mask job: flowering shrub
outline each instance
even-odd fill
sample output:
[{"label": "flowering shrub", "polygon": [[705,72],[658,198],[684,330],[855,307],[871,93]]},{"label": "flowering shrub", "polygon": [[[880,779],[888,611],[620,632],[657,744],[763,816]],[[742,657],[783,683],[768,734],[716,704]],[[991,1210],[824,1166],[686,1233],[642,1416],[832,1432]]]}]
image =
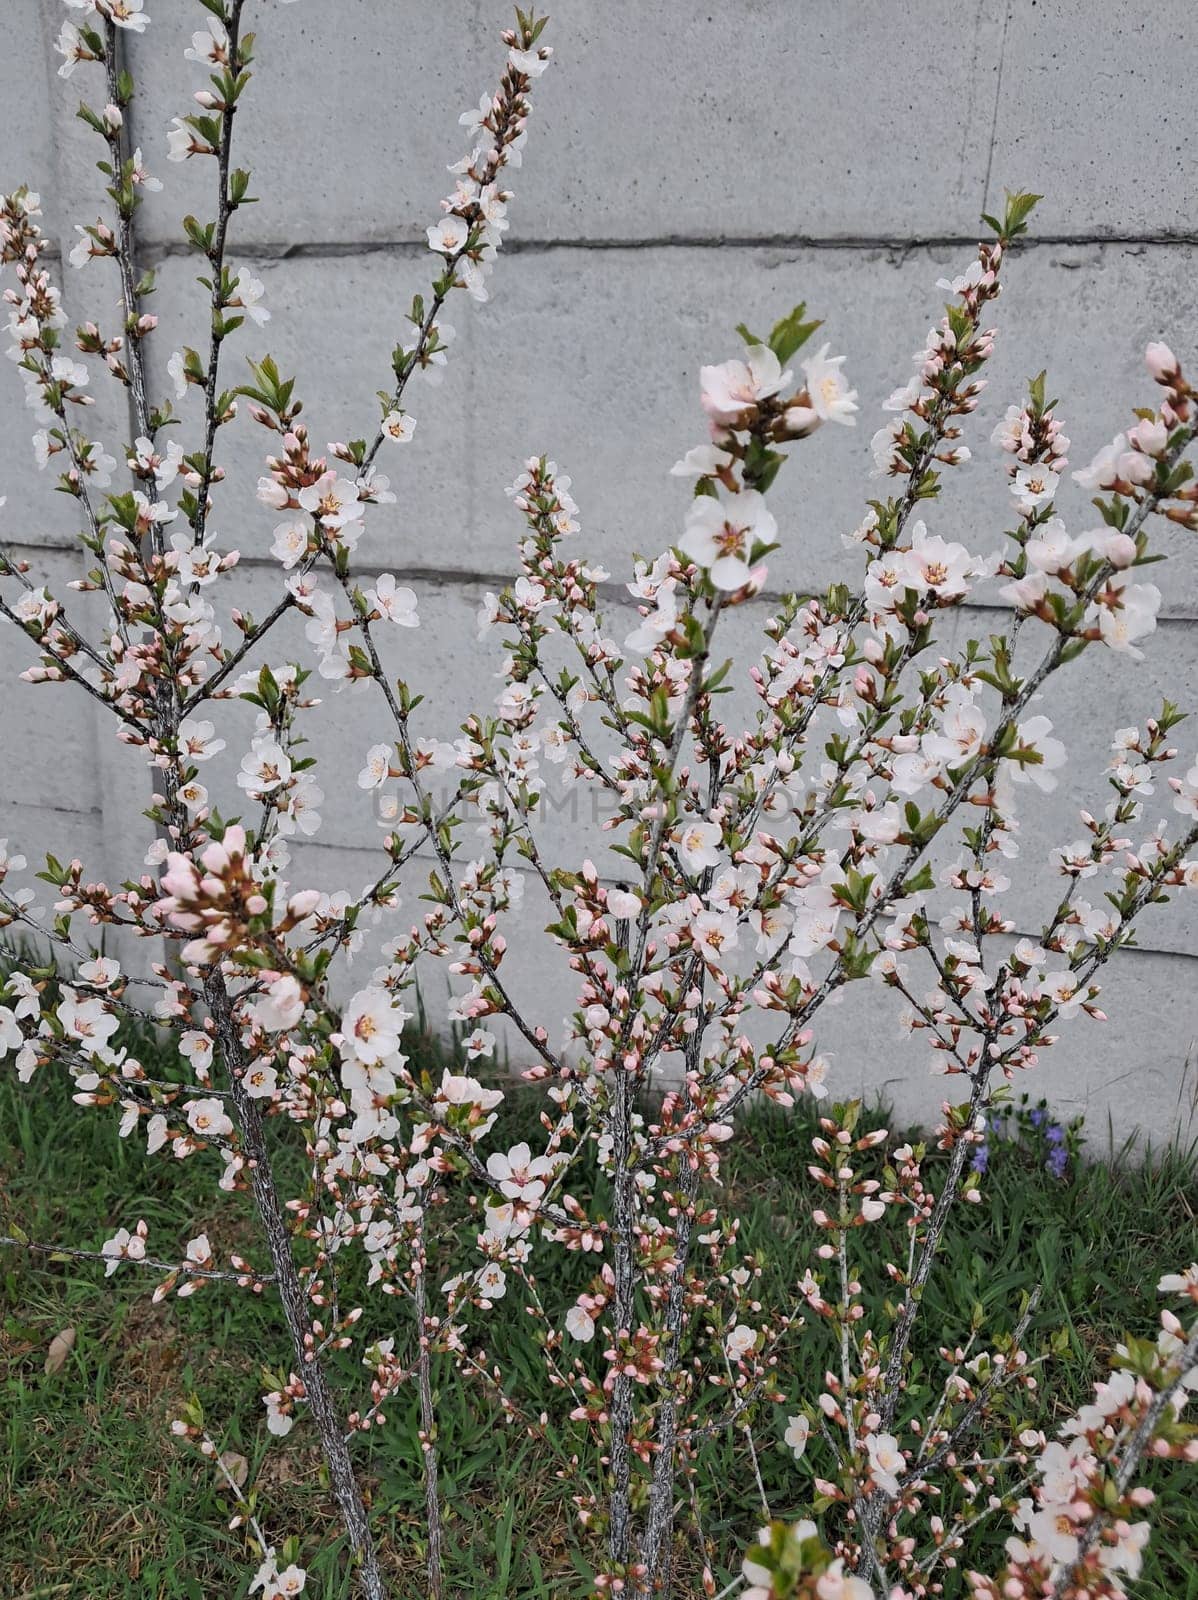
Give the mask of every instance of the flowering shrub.
[{"label": "flowering shrub", "polygon": [[[462,117],[470,145],[428,238],[434,264],[367,436],[315,452],[293,381],[265,354],[240,386],[223,373],[225,343],[268,320],[262,284],[228,255],[251,175],[233,164],[233,114],[251,79],[245,0],[198,0],[206,16],[187,53],[209,82],[168,133],[166,158],[214,164],[215,216],[185,223],[210,296],[204,348],[157,352],[151,281],[134,270],[136,214],[155,159],[126,149],[121,32],[147,28],[141,0],[68,0],[60,73],[95,73],[105,104],[79,113],[103,142],[110,217],[81,227],[72,266],[117,273],[124,307],[120,328],[69,327],[29,191],[3,201],[11,351],[37,419],[36,456],[76,505],[105,624],[92,632],[7,554],[0,611],[36,648],[26,679],[86,691],[153,774],[156,838],[142,877],[113,888],[50,856],[53,910],[38,910],[19,856],[0,853],[0,913],[54,954],[25,961],[0,990],[0,1051],[24,1083],[56,1068],[154,1158],[208,1162],[219,1187],[252,1195],[261,1227],[256,1259],[218,1257],[205,1234],[164,1255],[135,1216],[84,1258],[156,1273],[155,1297],[209,1290],[277,1294],[293,1346],[262,1398],[270,1434],[310,1427],[318,1436],[365,1596],[389,1592],[353,1453],[407,1384],[419,1393],[429,1595],[442,1595],[443,1530],[433,1360],[447,1360],[511,1426],[545,1437],[486,1332],[488,1310],[509,1294],[525,1305],[575,1446],[562,1465],[600,1594],[668,1594],[675,1539],[706,1545],[710,1442],[736,1436],[753,1464],[767,1433],[783,1431],[812,1520],[768,1523],[725,1592],[764,1597],[966,1592],[979,1597],[1117,1595],[1140,1568],[1150,1494],[1136,1479],[1145,1456],[1198,1457],[1183,1405],[1198,1380],[1198,1267],[1167,1277],[1158,1339],[1126,1342],[1091,1403],[1050,1438],[1025,1305],[1005,1328],[940,1329],[942,1371],[915,1371],[911,1339],[956,1206],[983,1203],[987,1118],[1068,1021],[1100,1017],[1098,975],[1149,907],[1198,882],[1198,765],[1177,767],[1175,705],[1113,735],[1109,796],[1062,846],[1018,839],[1023,804],[1057,785],[1068,749],[1041,702],[1054,677],[1079,658],[1140,656],[1162,600],[1147,576],[1154,518],[1198,528],[1187,452],[1198,429],[1196,398],[1167,346],[1146,352],[1158,400],[1074,479],[1096,494],[1090,527],[1070,533],[1055,506],[1069,445],[1041,374],[995,432],[1011,491],[1012,525],[995,553],[979,556],[926,524],[943,476],[970,460],[963,438],[995,343],[989,314],[1036,197],[1015,193],[962,275],[872,443],[878,496],[848,539],[856,570],[821,597],[779,603],[748,675],[758,708],[744,729],[722,720],[721,620],[761,592],[780,530],[768,494],[792,446],[858,419],[858,397],[802,306],[700,378],[705,432],[672,472],[693,490],[673,546],[633,571],[639,622],[621,643],[603,612],[604,568],[572,552],[580,526],[568,479],[543,455],[526,461],[509,493],[522,524],[518,575],[479,618],[502,652],[502,693],[454,733],[397,677],[420,597],[391,573],[360,583],[354,560],[416,425],[408,394],[447,364],[450,297],[486,298],[537,79],[549,64],[543,19],[517,12],[498,89]],[[852,983],[893,991],[903,1019],[957,1088],[925,1147],[858,1130],[858,1106],[827,1107],[809,1169],[821,1242],[784,1305],[766,1304],[720,1183],[721,1156],[749,1099],[828,1095],[817,1014]],[[290,883],[291,841],[317,832],[323,796],[303,732],[315,690],[375,696],[380,731],[357,780],[389,819],[378,875],[362,892],[328,895]],[[279,599],[260,621],[238,608],[217,447],[241,410],[271,437],[257,497],[273,518]],[[513,992],[506,931],[529,880],[576,981],[576,1009],[557,1034]],[[238,1486],[198,1404],[174,1423],[229,1480],[263,1596],[305,1591],[298,1538],[275,1544],[261,1497]],[[545,798],[563,784],[606,792],[615,869],[545,854]],[[455,1061],[437,1080],[404,1053],[417,976],[439,963],[454,980]],[[495,1143],[500,1037],[544,1094],[540,1145]],[[1026,854],[1061,878],[1059,903],[1037,938],[1017,938],[1001,899]],[[129,392],[137,433],[116,455],[86,427],[93,377],[105,376]],[[941,623],[982,583],[1010,603],[1006,629],[950,650]],[[781,1340],[812,1340],[827,1367],[820,1393],[785,1395],[775,1370]],[[960,1571],[960,1555],[979,1520],[1013,1522],[1002,1571]],[[229,750],[220,709],[235,697],[257,708],[251,748]],[[268,660],[273,629],[293,614],[311,646],[301,661]],[[889,1210],[907,1224],[906,1258],[880,1260],[871,1232]],[[146,1016],[175,1042],[162,1077],[138,1057]],[[338,975],[371,927],[385,938],[368,981]],[[101,953],[108,931],[152,941],[141,965]],[[301,1148],[307,1176],[300,1193],[279,1192],[279,1153]],[[1177,828],[1141,826],[1143,796],[1172,794]],[[222,754],[236,770],[236,818],[214,799]],[[865,1277],[888,1284],[883,1320],[866,1315]],[[346,1298],[347,1262],[368,1261],[366,1294]],[[410,927],[398,918],[400,887],[426,907]],[[473,1223],[444,1229],[443,1217],[469,1195]],[[156,372],[170,378],[172,400],[151,402]]]}]

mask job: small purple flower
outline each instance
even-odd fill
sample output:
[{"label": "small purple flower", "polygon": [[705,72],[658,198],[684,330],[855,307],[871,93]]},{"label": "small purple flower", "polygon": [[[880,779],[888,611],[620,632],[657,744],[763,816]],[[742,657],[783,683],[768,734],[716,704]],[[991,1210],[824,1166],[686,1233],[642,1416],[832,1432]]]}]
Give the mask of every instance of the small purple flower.
[{"label": "small purple flower", "polygon": [[1051,1151],[1046,1162],[1046,1168],[1052,1176],[1058,1179],[1063,1177],[1066,1169],[1068,1158],[1067,1152],[1063,1144],[1057,1144]]},{"label": "small purple flower", "polygon": [[1030,1120],[1033,1127],[1040,1128],[1046,1120],[1047,1114],[1043,1108],[1035,1108],[1030,1113]]},{"label": "small purple flower", "polygon": [[1060,1146],[1064,1144],[1065,1140],[1065,1130],[1061,1125],[1054,1123],[1049,1125],[1046,1131],[1046,1139],[1051,1145]]},{"label": "small purple flower", "polygon": [[990,1153],[988,1145],[984,1142],[976,1147],[970,1163],[972,1171],[981,1175],[987,1174]]}]

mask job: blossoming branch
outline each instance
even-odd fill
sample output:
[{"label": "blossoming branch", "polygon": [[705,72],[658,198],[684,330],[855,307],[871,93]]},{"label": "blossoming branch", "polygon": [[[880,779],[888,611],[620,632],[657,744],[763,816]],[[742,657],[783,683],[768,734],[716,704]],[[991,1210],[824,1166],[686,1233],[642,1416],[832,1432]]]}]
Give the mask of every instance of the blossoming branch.
[{"label": "blossoming branch", "polygon": [[[1037,196],[1014,193],[959,276],[872,442],[876,488],[847,544],[846,577],[821,596],[772,604],[748,669],[722,655],[730,615],[761,615],[770,554],[794,536],[769,499],[778,473],[869,409],[802,305],[701,376],[695,444],[678,463],[678,526],[626,581],[638,619],[621,640],[607,608],[608,569],[583,555],[570,478],[545,454],[530,455],[511,486],[519,573],[481,607],[480,637],[497,640],[502,689],[454,729],[413,683],[422,598],[401,571],[358,577],[416,433],[419,391],[449,364],[451,298],[486,299],[538,79],[550,62],[543,18],[517,10],[497,87],[461,117],[468,147],[427,236],[432,264],[360,438],[318,445],[294,379],[255,348],[247,383],[229,376],[226,347],[268,326],[265,286],[236,256],[236,213],[253,199],[233,127],[255,63],[252,0],[201,0],[187,58],[208,81],[161,141],[166,160],[211,164],[211,215],[184,224],[207,291],[195,347],[159,350],[153,276],[137,269],[137,210],[159,180],[154,152],[125,148],[133,85],[120,44],[149,25],[140,0],[70,0],[57,51],[104,102],[79,111],[102,144],[108,217],[80,225],[70,267],[115,277],[119,320],[70,328],[32,193],[5,198],[1,233],[12,355],[37,422],[35,458],[76,505],[99,630],[0,545],[0,611],[31,646],[27,681],[83,691],[152,779],[154,842],[136,879],[98,882],[70,846],[41,872],[52,906],[21,880],[26,861],[0,845],[0,922],[35,940],[0,988],[0,1052],[32,1094],[51,1071],[155,1159],[203,1162],[217,1189],[247,1196],[259,1224],[254,1259],[220,1255],[203,1232],[175,1251],[136,1217],[70,1257],[154,1274],[154,1296],[244,1292],[277,1296],[291,1339],[262,1393],[266,1431],[316,1433],[363,1596],[394,1594],[355,1449],[410,1386],[418,1407],[427,1594],[446,1594],[437,1386],[452,1372],[483,1414],[549,1452],[564,1429],[571,1451],[560,1461],[596,1595],[668,1596],[680,1540],[703,1552],[703,1592],[768,1596],[1117,1596],[1138,1572],[1147,1532],[1144,1458],[1198,1455],[1183,1403],[1198,1381],[1194,1268],[1168,1276],[1158,1339],[1126,1343],[1090,1405],[1052,1439],[1030,1304],[997,1325],[936,1329],[944,1370],[915,1384],[912,1338],[962,1204],[983,1205],[987,1123],[1064,1027],[1101,1021],[1099,976],[1150,908],[1198,884],[1198,771],[1170,740],[1184,713],[1170,700],[1112,736],[1108,785],[1063,843],[1020,828],[1069,766],[1068,745],[1043,704],[1066,668],[1119,670],[1147,647],[1163,598],[1146,576],[1161,519],[1198,529],[1191,463],[1198,399],[1165,344],[1146,351],[1155,400],[1075,478],[1096,508],[1072,532],[1056,506],[1071,447],[1042,373],[990,441],[1010,485],[1010,524],[980,553],[932,525],[944,475],[979,471],[965,442],[996,351],[995,302]],[[826,1100],[808,1171],[818,1246],[772,1305],[720,1175],[743,1109],[757,1098]],[[925,1145],[860,1131],[859,1105],[834,1104],[819,1015],[853,984],[887,1003],[951,1084]],[[279,570],[274,604],[258,619],[240,605],[239,525],[220,457],[228,427],[247,421],[267,434],[257,498]],[[376,874],[332,895],[293,881],[293,847],[354,798],[385,822]],[[306,1590],[302,1534],[273,1532],[267,1496],[232,1481],[253,1584],[269,1600]],[[378,721],[348,801],[314,757],[306,715],[323,695],[364,697]],[[709,1538],[713,1448],[732,1439],[759,1486],[764,1530],[746,1558]],[[558,1406],[553,1431],[488,1338],[488,1313],[509,1293],[523,1304]],[[565,955],[575,1000],[560,1026],[512,974],[510,933],[541,908],[545,952]],[[557,860],[544,821],[551,795],[572,788],[604,796],[608,853],[581,831]],[[542,1096],[538,1145],[497,1141],[504,1049]],[[406,1048],[418,990],[445,992],[448,1065],[432,1074]],[[1003,900],[1022,865],[1059,882],[1058,904],[1036,933],[1021,933]],[[808,1519],[774,1517],[758,1455],[780,1445],[794,1458]],[[951,646],[945,624],[988,585],[1008,607],[992,635]],[[1001,1572],[960,1570],[977,1524],[1007,1518],[1015,1527]],[[127,442],[87,425],[97,380],[127,394],[136,424]],[[190,1401],[172,1430],[227,1479],[215,1421]],[[814,1393],[785,1393],[778,1351],[800,1340],[825,1376]],[[901,1260],[886,1261],[880,1224],[898,1217],[909,1242]],[[751,718],[733,724],[723,694],[737,681],[754,699]],[[257,712],[248,749],[224,713],[234,699]],[[146,1066],[146,1022],[170,1039],[166,1066]],[[1143,800],[1160,794],[1178,820],[1145,825]],[[299,658],[280,655],[283,619],[303,626]],[[3,1241],[45,1255],[60,1247],[21,1236]],[[299,1150],[303,1183],[281,1186]]]}]

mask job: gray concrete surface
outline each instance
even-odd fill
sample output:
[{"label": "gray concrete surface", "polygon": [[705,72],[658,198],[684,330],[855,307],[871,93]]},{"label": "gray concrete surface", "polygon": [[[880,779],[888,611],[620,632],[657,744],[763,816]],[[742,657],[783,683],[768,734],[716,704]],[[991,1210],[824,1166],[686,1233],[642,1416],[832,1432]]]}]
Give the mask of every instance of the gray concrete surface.
[{"label": "gray concrete surface", "polygon": [[[1032,240],[1010,267],[989,391],[967,438],[977,458],[931,515],[937,527],[982,551],[993,546],[1008,499],[988,431],[1029,374],[1046,364],[1080,465],[1153,395],[1140,361],[1145,342],[1162,336],[1198,366],[1198,185],[1189,105],[1198,55],[1198,25],[1177,5],[1130,12],[1113,0],[915,0],[901,7],[862,0],[557,0],[550,34],[557,60],[536,89],[532,129],[490,305],[453,307],[459,337],[444,387],[413,390],[417,442],[390,457],[401,502],[372,516],[363,563],[408,574],[420,591],[425,630],[404,637],[397,667],[436,699],[438,733],[489,692],[495,658],[475,642],[473,608],[510,569],[519,526],[502,491],[528,453],[546,450],[573,476],[588,549],[618,577],[634,551],[657,552],[679,526],[686,494],[666,469],[701,434],[697,367],[736,352],[735,322],[763,324],[804,297],[846,362],[864,409],[858,430],[827,430],[780,479],[775,500],[784,544],[771,565],[771,588],[819,586],[850,571],[839,540],[874,492],[867,441],[942,301],[935,280],[966,264],[980,211],[998,206],[1004,184],[1044,190]],[[249,0],[260,60],[237,125],[238,154],[263,201],[236,217],[231,254],[265,279],[271,324],[238,336],[228,361],[269,350],[295,374],[318,442],[365,430],[409,296],[428,281],[423,236],[462,144],[456,117],[495,80],[507,10],[498,0],[443,0],[438,4]],[[1158,1137],[1188,1123],[1198,1018],[1198,909],[1170,905],[1109,975],[1110,1024],[1072,1023],[1031,1087],[1122,1131],[1137,1124]],[[111,878],[138,867],[146,775],[73,693],[12,682],[29,657],[21,639],[0,633],[0,837],[83,859]],[[1165,617],[1142,664],[1103,662],[1100,696],[1085,662],[1066,676],[1045,705],[1076,753],[1067,781],[1028,818],[1028,832],[1057,842],[1074,836],[1077,807],[1101,802],[1108,730],[1146,715],[1166,691],[1198,710],[1198,569],[1193,542],[1166,534]],[[157,0],[148,34],[129,43],[140,92],[132,132],[166,187],[141,213],[142,254],[159,272],[156,384],[174,347],[204,336],[195,264],[180,246],[180,216],[207,212],[211,167],[165,162],[165,128],[203,78],[182,52],[203,13],[183,0]],[[44,195],[48,232],[69,250],[72,224],[99,214],[92,140],[72,119],[89,69],[63,83],[48,48],[68,10],[57,0],[12,0],[0,94],[7,113],[0,186],[28,181]],[[332,888],[372,877],[377,829],[352,780],[378,725],[363,699],[332,696],[313,719],[331,803],[319,843],[305,847],[296,872]],[[79,569],[71,505],[35,471],[18,381],[10,373],[0,388],[0,532],[59,590]],[[903,1046],[876,1050],[895,1018],[865,984],[825,1024],[839,1091],[885,1084],[909,1112],[929,1103],[923,1051],[897,1076]],[[251,497],[266,437],[244,420],[225,437],[220,536],[245,550],[248,607],[264,611],[279,578],[268,552],[273,517]],[[567,978],[529,956],[538,913],[533,895],[512,949],[522,993],[543,993],[550,1022],[569,1007]],[[66,275],[72,315],[112,314],[117,286],[102,263]],[[1030,851],[1010,914],[1033,928],[1048,890]],[[992,626],[986,594],[954,624],[961,638]],[[1070,484],[1060,506],[1072,528],[1091,520],[1085,494]],[[749,651],[765,602],[737,616],[731,632]],[[109,439],[125,420],[107,397],[93,420]],[[561,816],[547,830],[550,849],[566,847]]]}]

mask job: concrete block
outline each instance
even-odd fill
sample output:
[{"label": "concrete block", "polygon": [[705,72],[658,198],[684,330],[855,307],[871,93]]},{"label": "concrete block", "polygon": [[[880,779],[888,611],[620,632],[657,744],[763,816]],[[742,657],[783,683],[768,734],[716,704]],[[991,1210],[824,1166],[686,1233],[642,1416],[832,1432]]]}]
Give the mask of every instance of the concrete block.
[{"label": "concrete block", "polygon": [[[534,87],[532,129],[525,167],[512,175],[514,228],[522,238],[630,239],[937,234],[972,230],[982,202],[1001,32],[1000,7],[987,0],[966,28],[949,0],[921,0],[919,23],[865,2],[801,12],[785,0],[715,0],[685,14],[667,0],[564,0],[552,14],[553,67]],[[334,32],[292,10],[272,5],[254,17],[260,65],[237,119],[237,161],[253,169],[262,202],[237,220],[240,239],[273,242],[422,239],[444,189],[444,167],[466,150],[456,117],[497,85],[505,57],[498,36],[511,14],[502,4],[456,0],[413,14],[375,0],[341,0]],[[179,7],[131,45],[140,91],[137,127],[147,150],[160,158],[167,124],[207,81],[199,65],[181,59],[196,20]],[[209,204],[210,164],[194,160],[147,212],[148,238],[174,239],[183,213]],[[962,119],[947,137],[927,138],[927,106],[919,90],[933,38],[939,85]]]},{"label": "concrete block", "polygon": [[[1079,466],[1157,395],[1141,367],[1144,344],[1164,337],[1193,365],[1185,334],[1198,323],[1185,104],[1193,60],[1172,13],[981,0],[967,21],[944,0],[922,0],[892,14],[859,0],[815,11],[778,0],[712,0],[685,16],[666,0],[557,0],[550,37],[558,59],[537,87],[525,168],[513,174],[512,240],[481,311],[457,296],[447,315],[460,331],[443,388],[412,384],[417,439],[381,460],[401,503],[371,512],[357,569],[394,571],[419,589],[423,629],[385,637],[389,666],[427,696],[415,719],[419,736],[450,737],[466,712],[492,703],[498,648],[475,640],[474,613],[484,591],[512,572],[521,523],[502,492],[529,453],[549,452],[574,479],[585,551],[611,570],[612,636],[624,638],[633,610],[622,588],[633,553],[654,555],[679,535],[689,493],[667,470],[704,432],[697,368],[738,353],[737,320],[763,330],[802,297],[846,362],[863,407],[857,431],[829,429],[796,450],[773,495],[783,546],[771,560],[770,592],[856,580],[861,562],[840,543],[885,484],[870,477],[869,439],[945,297],[935,281],[964,269],[968,247],[917,242],[968,237],[1005,183],[1045,189],[1035,244],[1009,265],[989,388],[965,435],[976,461],[949,476],[929,526],[985,553],[1011,520],[1011,502],[990,429],[1045,364]],[[456,117],[498,79],[505,7],[451,0],[419,16],[377,0],[340,0],[332,29],[309,8],[265,0],[254,9],[260,59],[238,120],[236,154],[263,199],[235,218],[230,255],[265,279],[271,323],[236,333],[224,353],[228,384],[245,376],[244,355],[271,351],[297,382],[316,447],[369,430],[407,302],[430,281],[423,236],[465,143]],[[30,856],[79,854],[110,880],[141,869],[152,775],[79,692],[13,682],[32,654],[12,631],[0,634],[0,827]],[[1072,1023],[1028,1087],[1121,1133],[1138,1124],[1160,1138],[1191,1111],[1198,903],[1189,895],[1143,922],[1141,952],[1123,954],[1107,972],[1108,1026]],[[1139,665],[1091,652],[1052,685],[1041,706],[1072,751],[1068,773],[1052,797],[1027,795],[1024,850],[1006,906],[1022,930],[1034,930],[1056,899],[1044,850],[1080,835],[1078,808],[1102,809],[1110,732],[1152,713],[1161,697],[1198,700],[1198,573],[1189,536],[1158,531],[1166,619]],[[165,363],[179,344],[207,344],[200,262],[178,248],[182,214],[211,215],[212,163],[167,164],[165,130],[206,77],[182,55],[201,13],[160,1],[148,34],[124,38],[140,91],[129,131],[167,190],[139,213],[144,258],[159,264],[159,331],[147,342],[155,394],[169,394]],[[28,181],[43,193],[47,232],[66,255],[77,223],[106,210],[93,166],[99,142],[73,119],[78,99],[102,100],[96,68],[59,80],[50,46],[63,20],[60,0],[13,0],[20,14],[0,76],[14,131],[0,159],[0,183]],[[371,690],[339,694],[312,680],[322,700],[309,729],[327,799],[319,841],[297,849],[293,882],[359,888],[380,871],[382,830],[355,779],[367,747],[388,735]],[[928,1115],[953,1084],[925,1084],[926,1052],[901,1037],[885,998],[863,983],[821,1017],[820,1038],[835,1054],[833,1093],[887,1089],[903,1116]],[[58,591],[77,570],[75,507],[35,472],[19,381],[0,384],[0,537],[28,549]],[[283,576],[268,554],[275,516],[253,496],[272,439],[244,416],[222,437],[213,533],[248,559],[220,595],[263,615]],[[512,983],[552,1028],[572,1006],[571,977],[544,938],[536,883],[509,931]],[[617,870],[586,794],[546,813],[540,835],[550,860],[568,861],[584,843],[602,870]],[[117,285],[110,263],[64,270],[71,319],[115,323]],[[225,810],[244,810],[234,779],[254,715],[241,705],[219,708],[229,749],[203,773]],[[97,375],[90,431],[115,454],[129,433],[126,397]],[[985,588],[944,632],[948,649],[1004,620],[1002,604]],[[726,652],[748,667],[769,598],[728,618]],[[958,125],[930,139],[924,82],[929,58]],[[261,658],[310,660],[302,629],[287,623]],[[1069,482],[1058,498],[1071,530],[1094,524],[1086,495]],[[743,675],[727,706],[730,722],[753,714]],[[1143,832],[1172,809],[1163,789],[1147,803]],[[194,449],[199,415],[188,397],[179,438]],[[446,975],[433,969],[426,998],[441,1007]],[[416,880],[399,925],[420,915]]]},{"label": "concrete block", "polygon": [[[43,808],[48,813],[89,814],[98,809],[99,797],[94,784],[94,736],[93,701],[82,690],[63,684],[31,684],[20,681],[19,674],[39,661],[36,645],[6,619],[0,618],[0,683],[4,684],[0,707],[0,797],[13,804]],[[46,552],[31,569],[28,579],[36,585],[45,582],[51,593],[66,604],[73,618],[87,612],[66,589],[66,582],[80,570],[69,557]],[[21,592],[11,579],[5,579],[5,596]]]},{"label": "concrete block", "polygon": [[[27,865],[23,872],[10,874],[6,882],[6,889],[32,888],[35,894],[34,904],[42,914],[39,919],[43,924],[52,918],[54,893],[49,885],[36,879],[36,873],[44,869],[46,853],[52,853],[62,862],[77,857],[89,868],[89,882],[105,877],[103,866],[105,848],[103,815],[98,805],[91,809],[86,809],[86,797],[78,796],[76,800],[77,809],[0,799],[0,839],[6,839],[8,855],[24,855]],[[6,944],[16,937],[25,938],[26,932],[4,930],[0,935]]]},{"label": "concrete block", "polygon": [[1002,59],[1001,90],[997,97],[989,199],[992,206],[1001,200],[1000,185],[1032,187],[1046,194],[1036,225],[1041,232],[1082,236],[1194,233],[1192,124],[1184,109],[1192,94],[1195,40],[1172,6],[1096,7],[1091,0],[1059,0],[1047,7],[1030,0],[1012,0]]},{"label": "concrete block", "polygon": [[47,74],[55,69],[46,60],[46,42],[42,35],[38,0],[13,0],[12,11],[17,14],[6,19],[6,47],[0,62],[0,98],[8,110],[6,139],[0,158],[0,192],[7,193],[24,184],[46,196],[51,188],[53,175],[53,131],[46,91]]},{"label": "concrete block", "polygon": [[[1108,779],[1113,734],[1123,726],[1143,727],[1168,697],[1185,709],[1198,708],[1198,658],[1192,621],[1164,622],[1148,641],[1143,662],[1121,659],[1097,646],[1050,678],[1026,715],[1045,714],[1053,722],[1055,735],[1064,741],[1070,758],[1056,790],[1046,795],[1026,784],[1019,793],[1023,856],[1014,865],[1007,910],[1023,930],[1035,931],[1051,913],[1063,881],[1049,865],[1051,849],[1088,836],[1080,812],[1101,816],[1114,795]],[[1138,924],[1140,943],[1147,949],[1193,955],[1198,953],[1198,894],[1183,892],[1166,905],[1149,908]],[[1174,839],[1183,833],[1187,822],[1173,811],[1173,794],[1163,776],[1152,796],[1145,799],[1142,821],[1126,831],[1137,849],[1164,820],[1166,835]],[[968,610],[957,614],[944,639],[951,650],[959,650],[967,638],[985,638],[995,618]],[[1198,726],[1187,720],[1175,730],[1173,742],[1182,754],[1164,773],[1178,775],[1188,770],[1198,753]],[[1024,631],[1019,659],[1021,670],[1029,670],[1048,644],[1047,631],[1032,624]],[[1101,889],[1097,879],[1084,883],[1081,897],[1100,904]]]},{"label": "concrete block", "polygon": [[[138,873],[153,830],[140,814],[148,804],[152,785],[143,757],[115,739],[120,722],[78,687],[68,684],[29,684],[18,675],[39,660],[35,645],[6,620],[0,619],[0,806],[13,846],[19,845],[35,871],[48,850],[61,860],[82,859],[89,878],[115,883]],[[58,598],[85,637],[98,641],[106,624],[107,606],[98,596],[82,596],[68,591],[67,583],[86,569],[71,551],[23,551],[30,563],[29,580]],[[5,595],[20,591],[11,580],[5,580]]]},{"label": "concrete block", "polygon": [[[236,216],[231,248],[243,252],[248,241],[284,244],[418,238],[440,216],[439,201],[453,186],[445,168],[470,148],[457,117],[498,83],[506,53],[497,36],[511,18],[505,7],[455,1],[414,11],[370,0],[339,0],[334,28],[327,14],[268,0],[245,19],[257,38],[254,76],[236,114],[234,163],[251,171],[257,203]],[[193,94],[210,86],[205,68],[183,56],[206,19],[195,7],[166,5],[144,36],[129,40],[129,63],[137,84],[136,129],[153,169],[168,186],[142,209],[146,241],[176,243],[182,239],[181,218],[191,212],[202,220],[215,216],[216,168],[209,158],[167,163],[167,131],[174,117],[194,112]]]}]

